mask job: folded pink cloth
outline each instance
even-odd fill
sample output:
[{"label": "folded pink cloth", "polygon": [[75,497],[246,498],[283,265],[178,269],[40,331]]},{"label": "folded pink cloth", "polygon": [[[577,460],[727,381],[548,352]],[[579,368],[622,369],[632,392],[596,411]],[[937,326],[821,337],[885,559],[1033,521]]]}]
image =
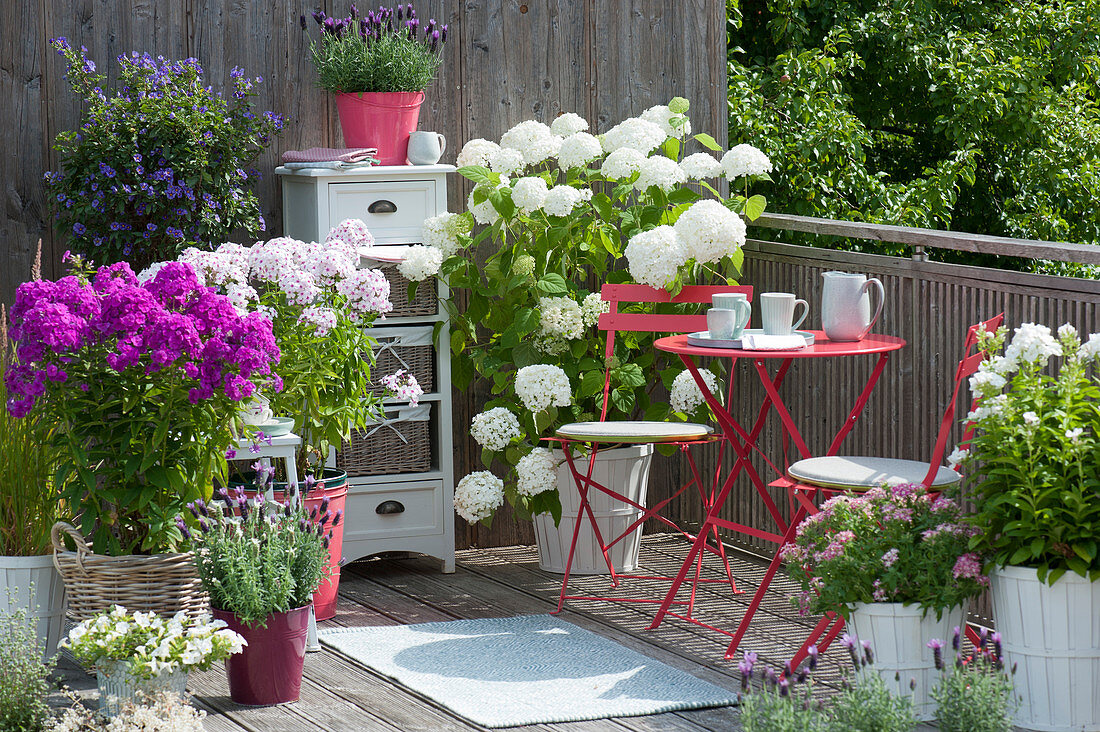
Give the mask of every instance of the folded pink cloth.
[{"label": "folded pink cloth", "polygon": [[331,148],[316,147],[303,150],[288,150],[281,155],[283,163],[300,162],[326,162],[337,161],[347,163],[354,163],[361,162],[376,155],[378,150],[374,148]]}]

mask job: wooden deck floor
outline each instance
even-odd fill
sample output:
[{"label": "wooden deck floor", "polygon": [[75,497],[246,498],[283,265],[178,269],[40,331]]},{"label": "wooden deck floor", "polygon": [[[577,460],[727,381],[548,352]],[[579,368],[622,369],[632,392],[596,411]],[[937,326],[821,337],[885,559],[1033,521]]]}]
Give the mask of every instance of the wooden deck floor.
[{"label": "wooden deck floor", "polygon": [[[388,625],[551,612],[555,607],[561,576],[539,571],[534,547],[512,547],[461,551],[454,575],[441,574],[435,561],[420,558],[367,560],[344,567],[337,618],[322,624],[334,627]],[[222,732],[292,732],[320,730],[454,731],[483,729],[327,648],[308,656],[300,702],[267,708],[241,708],[229,699],[223,669],[192,675],[189,686],[196,705],[207,710],[207,729]],[[733,689],[740,683],[735,663],[722,660],[728,639],[725,635],[671,618],[655,631],[645,631],[655,609],[652,605],[572,601],[562,615],[564,619],[715,684]],[[794,585],[780,574],[742,646],[774,666],[782,663],[795,651],[812,626],[813,618],[798,618],[787,599]],[[524,732],[614,732],[656,730],[740,730],[735,707],[603,720],[512,728]],[[745,594],[733,597],[723,585],[701,585],[695,616],[720,628],[733,629],[765,569],[761,560],[733,553],[734,575]],[[646,537],[642,554],[643,569],[663,574],[674,573],[686,552],[683,542],[668,536]],[[839,681],[843,650],[836,648],[827,653],[818,676],[825,692]],[[573,587],[586,594],[608,593],[607,578],[580,578]],[[69,665],[66,675],[74,688],[94,687],[94,682]],[[626,587],[644,589],[638,580]]]}]

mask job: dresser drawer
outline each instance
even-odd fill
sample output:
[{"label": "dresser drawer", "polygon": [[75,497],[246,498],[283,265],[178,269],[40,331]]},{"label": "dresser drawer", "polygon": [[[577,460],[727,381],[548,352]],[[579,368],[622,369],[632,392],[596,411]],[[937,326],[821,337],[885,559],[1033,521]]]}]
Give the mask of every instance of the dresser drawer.
[{"label": "dresser drawer", "polygon": [[378,243],[417,243],[421,241],[421,232],[424,219],[436,215],[436,182],[430,180],[416,181],[340,183],[329,183],[329,216],[333,226],[348,218],[362,219]]},{"label": "dresser drawer", "polygon": [[443,485],[441,480],[426,480],[370,485],[349,485],[345,514],[345,541],[420,536],[442,534]]}]

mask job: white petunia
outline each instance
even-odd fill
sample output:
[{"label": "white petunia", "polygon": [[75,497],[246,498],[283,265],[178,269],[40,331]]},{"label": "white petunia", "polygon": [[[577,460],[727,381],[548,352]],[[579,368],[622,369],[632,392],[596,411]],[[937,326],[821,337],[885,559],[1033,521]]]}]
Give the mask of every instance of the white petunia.
[{"label": "white petunia", "polygon": [[443,258],[443,251],[437,247],[418,245],[414,245],[407,249],[403,260],[397,264],[397,270],[402,276],[411,281],[421,282],[428,277],[438,274]]},{"label": "white petunia", "polygon": [[708,153],[699,152],[688,156],[680,162],[680,166],[687,178],[693,180],[702,180],[708,178],[716,178],[722,174],[722,167],[720,162]]},{"label": "white petunia", "polygon": [[491,516],[495,510],[503,504],[504,496],[504,482],[488,471],[479,471],[467,475],[459,481],[454,493],[454,504],[456,513],[472,524]]},{"label": "white petunia", "polygon": [[479,445],[491,451],[500,451],[505,449],[514,439],[522,436],[523,432],[517,417],[509,409],[502,407],[495,407],[472,417],[470,434]]},{"label": "white petunia", "polygon": [[[669,393],[669,404],[675,411],[687,414],[693,413],[706,401],[690,371],[685,370],[675,377]],[[709,391],[713,394],[717,387],[717,379],[711,371],[704,369],[699,371],[700,376],[706,385]]]},{"label": "white petunia", "polygon": [[553,134],[547,125],[533,120],[527,120],[516,125],[503,135],[500,142],[501,147],[517,150],[522,153],[524,161],[527,165],[535,165],[557,154],[563,138]]},{"label": "white petunia", "polygon": [[740,144],[726,152],[721,161],[721,166],[726,177],[731,180],[744,176],[750,176],[761,175],[772,171],[773,167],[769,158],[760,150],[750,144]]},{"label": "white petunia", "polygon": [[623,148],[631,148],[646,155],[665,141],[666,136],[660,125],[638,118],[629,118],[617,124],[601,137],[601,143],[605,151],[610,153]]},{"label": "white petunia", "polygon": [[641,166],[647,159],[645,154],[631,148],[621,148],[612,152],[605,158],[601,167],[601,174],[605,177],[612,180],[622,180],[630,177],[639,170]]},{"label": "white petunia", "polygon": [[628,271],[636,282],[658,288],[664,288],[675,279],[680,266],[686,262],[688,257],[687,250],[680,237],[671,226],[663,225],[635,235],[628,242],[625,253],[628,263]]},{"label": "white petunia", "polygon": [[718,262],[725,256],[730,256],[737,252],[745,242],[746,228],[741,218],[714,199],[704,199],[697,202],[681,214],[673,227],[683,242],[689,257],[701,263]]},{"label": "white petunia", "polygon": [[570,405],[572,394],[568,377],[560,367],[544,364],[539,364],[524,367],[518,370],[515,377],[514,389],[521,402],[532,413],[539,413],[553,406],[564,407]]},{"label": "white petunia", "polygon": [[550,126],[551,133],[560,137],[565,138],[588,129],[590,124],[583,118],[575,113],[569,112],[560,115],[553,120]]},{"label": "white petunia", "polygon": [[640,114],[640,118],[658,125],[667,137],[680,138],[690,133],[691,129],[690,122],[686,115],[672,112],[667,105],[657,105]]},{"label": "white petunia", "polygon": [[524,154],[518,150],[507,148],[501,148],[492,153],[489,158],[489,166],[491,170],[509,176],[522,172],[525,167]]},{"label": "white petunia", "polygon": [[544,201],[549,190],[546,181],[540,177],[526,177],[516,180],[512,190],[512,200],[522,213],[528,214],[542,207]]},{"label": "white petunia", "polygon": [[456,159],[457,167],[477,166],[488,167],[490,156],[500,148],[498,144],[481,138],[476,138],[467,142],[459,153]]},{"label": "white petunia", "polygon": [[564,170],[584,166],[587,162],[600,157],[603,153],[599,140],[594,136],[586,132],[578,132],[564,139],[558,152],[558,158],[559,166]]},{"label": "white petunia", "polygon": [[537,447],[518,461],[516,466],[517,474],[517,493],[524,496],[534,496],[549,490],[556,490],[557,478],[557,467],[550,449]]},{"label": "white petunia", "polygon": [[672,159],[660,155],[647,158],[640,166],[638,179],[634,182],[634,187],[640,191],[645,191],[651,186],[656,186],[666,192],[672,190],[676,185],[686,182],[686,175],[677,163]]},{"label": "white petunia", "polygon": [[558,185],[550,188],[545,197],[541,209],[550,215],[559,216],[568,216],[578,204],[591,198],[591,189],[578,189],[568,185]]},{"label": "white petunia", "polygon": [[422,227],[422,242],[427,246],[432,246],[442,250],[444,258],[452,256],[460,247],[459,236],[470,233],[470,223],[468,218],[462,215],[449,212],[445,212],[424,220]]}]

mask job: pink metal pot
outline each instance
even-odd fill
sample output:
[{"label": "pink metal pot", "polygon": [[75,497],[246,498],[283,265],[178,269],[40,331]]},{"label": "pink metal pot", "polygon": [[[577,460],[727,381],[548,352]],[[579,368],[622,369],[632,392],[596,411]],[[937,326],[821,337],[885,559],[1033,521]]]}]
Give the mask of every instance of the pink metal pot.
[{"label": "pink metal pot", "polygon": [[406,165],[409,136],[417,127],[420,107],[426,95],[422,92],[380,92],[336,93],[336,101],[345,147],[373,147],[378,149],[377,157],[381,165]]},{"label": "pink metal pot", "polygon": [[231,699],[239,704],[258,706],[298,701],[303,673],[310,605],[306,605],[288,612],[269,615],[265,627],[254,627],[243,625],[234,613],[213,608],[213,618],[225,621],[230,629],[242,635],[248,643],[243,652],[229,657],[225,662]]}]

